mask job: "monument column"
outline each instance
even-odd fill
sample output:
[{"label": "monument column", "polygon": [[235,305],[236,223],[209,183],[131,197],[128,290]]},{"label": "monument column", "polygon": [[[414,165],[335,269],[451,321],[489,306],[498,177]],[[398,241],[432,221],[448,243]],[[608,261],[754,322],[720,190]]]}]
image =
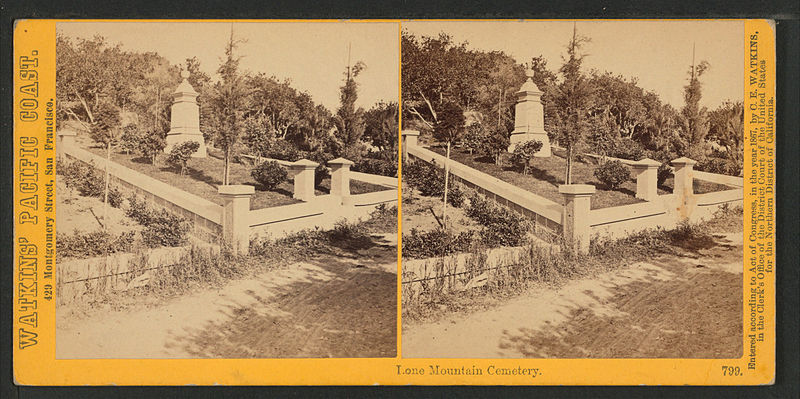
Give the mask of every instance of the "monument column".
[{"label": "monument column", "polygon": [[515,126],[514,130],[511,134],[510,141],[509,152],[513,152],[517,144],[532,140],[541,141],[543,145],[541,149],[533,155],[536,157],[551,157],[551,148],[548,136],[544,128],[544,112],[541,97],[543,93],[536,85],[532,79],[534,75],[532,69],[527,72],[527,80],[516,94],[515,117]]},{"label": "monument column", "polygon": [[170,130],[167,134],[165,152],[169,153],[174,146],[183,142],[190,141],[195,141],[199,143],[201,147],[191,156],[197,158],[205,158],[207,154],[204,138],[199,125],[199,107],[197,103],[198,94],[188,81],[188,71],[182,71],[181,75],[183,79],[181,83],[173,94],[173,103],[171,107],[171,118]]}]

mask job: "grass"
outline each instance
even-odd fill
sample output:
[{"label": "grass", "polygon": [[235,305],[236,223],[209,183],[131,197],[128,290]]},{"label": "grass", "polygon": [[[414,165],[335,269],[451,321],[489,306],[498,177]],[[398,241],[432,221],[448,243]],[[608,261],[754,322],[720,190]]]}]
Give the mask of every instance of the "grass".
[{"label": "grass", "polygon": [[[165,156],[159,156],[154,166],[148,160],[137,154],[127,154],[120,152],[112,154],[112,161],[193,194],[220,205],[224,204],[222,197],[218,195],[217,187],[222,184],[221,178],[224,170],[224,161],[215,156],[209,150],[209,155],[205,158],[193,158],[189,160],[186,175],[181,175],[172,167],[165,162]],[[293,189],[293,182],[288,179],[273,190],[264,190],[250,175],[251,167],[234,162],[231,166],[231,184],[243,184],[255,186],[255,194],[251,197],[250,210],[294,204],[302,202],[292,198]],[[360,194],[383,190],[388,188],[358,181],[351,181],[351,194]],[[324,180],[314,192],[318,195],[329,194],[330,178]],[[98,147],[89,147],[88,151],[105,158],[105,151]]]},{"label": "grass", "polygon": [[[549,158],[535,158],[531,161],[532,166],[530,174],[524,175],[511,165],[509,159],[511,154],[506,153],[501,155],[501,165],[496,165],[492,159],[456,149],[451,151],[451,158],[465,165],[488,174],[515,186],[560,204],[564,204],[564,198],[558,191],[558,186],[563,184],[564,176],[566,169],[566,160],[554,154]],[[596,209],[640,203],[645,201],[635,198],[636,186],[635,176],[615,190],[607,189],[593,174],[597,166],[592,160],[582,161],[577,160],[573,165],[573,184],[590,184],[596,186],[596,192],[591,199],[591,208]],[[694,185],[697,194],[730,189],[722,185],[695,180]],[[658,194],[668,194],[672,192],[671,177],[663,186],[658,188]],[[435,152],[444,155],[446,151],[440,146],[429,148]]]},{"label": "grass", "polygon": [[560,284],[572,278],[615,269],[640,261],[646,261],[662,254],[676,254],[693,253],[714,246],[713,233],[742,231],[743,211],[741,207],[733,208],[723,207],[709,220],[695,224],[684,223],[672,230],[656,229],[647,230],[619,239],[592,240],[589,256],[530,243],[517,263],[487,271],[486,266],[485,248],[473,251],[466,268],[467,274],[458,278],[463,283],[482,273],[488,274],[486,284],[482,287],[461,291],[448,290],[436,280],[423,284],[421,289],[414,290],[404,283],[402,292],[404,320],[415,321],[434,319],[451,312],[470,312],[491,307],[504,298],[510,298],[537,284]]}]

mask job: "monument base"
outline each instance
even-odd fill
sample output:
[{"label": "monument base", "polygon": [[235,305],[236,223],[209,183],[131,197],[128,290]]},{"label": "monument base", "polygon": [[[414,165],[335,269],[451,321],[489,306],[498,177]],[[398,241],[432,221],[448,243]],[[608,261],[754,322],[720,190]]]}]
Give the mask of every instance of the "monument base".
[{"label": "monument base", "polygon": [[202,133],[197,134],[185,133],[175,133],[169,132],[166,137],[166,145],[164,149],[164,153],[169,153],[175,145],[188,141],[194,141],[199,143],[200,145],[197,151],[191,155],[194,158],[203,158],[207,157],[207,152],[205,142]]},{"label": "monument base", "polygon": [[549,138],[546,132],[539,133],[522,132],[518,133],[512,133],[510,137],[510,145],[508,148],[508,152],[513,152],[517,144],[533,140],[542,142],[542,148],[534,154],[534,157],[539,157],[544,158],[551,157],[552,153]]}]

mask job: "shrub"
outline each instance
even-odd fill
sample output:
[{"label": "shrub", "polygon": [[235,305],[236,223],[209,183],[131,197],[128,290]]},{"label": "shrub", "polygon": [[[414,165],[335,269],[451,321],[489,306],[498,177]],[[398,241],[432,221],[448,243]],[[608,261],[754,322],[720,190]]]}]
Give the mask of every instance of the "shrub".
[{"label": "shrub", "polygon": [[629,169],[619,160],[615,160],[606,162],[599,166],[594,172],[595,177],[608,188],[613,190],[618,188],[623,183],[631,179],[631,174]]},{"label": "shrub", "polygon": [[167,162],[174,167],[179,169],[181,175],[183,175],[187,166],[187,163],[193,153],[194,153],[199,149],[200,145],[198,142],[192,141],[186,141],[174,146],[171,150],[167,159]]},{"label": "shrub", "polygon": [[[91,165],[78,161],[68,163],[59,161],[56,167],[66,186],[71,189],[75,189],[81,196],[94,197],[104,199],[105,193],[105,174]],[[116,188],[110,185],[108,196],[108,203],[113,207],[117,208],[121,206],[123,200],[122,193]]]},{"label": "shrub", "polygon": [[[421,194],[425,196],[443,198],[444,194],[444,172],[433,164],[422,161],[409,161],[403,169],[404,179],[410,185],[420,191]],[[448,203],[456,207],[461,207],[466,197],[460,185],[451,179],[449,183],[448,198]]]},{"label": "shrub", "polygon": [[151,215],[149,223],[141,233],[143,242],[149,247],[153,248],[161,246],[174,247],[183,245],[187,242],[190,225],[185,219],[162,209],[162,210],[155,212]]},{"label": "shrub", "polygon": [[741,167],[734,161],[728,159],[716,157],[708,157],[701,162],[698,162],[697,169],[705,172],[728,175],[737,176],[741,173]]},{"label": "shrub", "polygon": [[393,177],[397,176],[397,163],[381,159],[367,158],[362,158],[361,160],[353,165],[352,170],[359,172],[384,176]]},{"label": "shrub", "polygon": [[608,154],[609,156],[622,159],[638,161],[646,157],[647,155],[647,151],[640,143],[629,138],[620,138],[622,139],[615,140]]},{"label": "shrub", "polygon": [[511,157],[511,161],[514,166],[520,170],[523,174],[527,174],[530,166],[530,161],[534,154],[542,148],[543,144],[541,141],[531,140],[516,145]]},{"label": "shrub", "polygon": [[404,235],[402,240],[403,246],[402,251],[403,257],[410,258],[428,258],[468,251],[472,242],[474,233],[472,231],[462,232],[457,235],[440,228],[427,232],[420,232],[416,229],[412,229],[409,235]]},{"label": "shrub", "polygon": [[78,161],[74,161],[57,166],[59,174],[61,174],[66,186],[79,192],[80,195],[94,197],[100,197],[104,195],[104,190],[105,186],[104,179],[104,175],[98,170],[91,165]]},{"label": "shrub", "polygon": [[252,177],[267,190],[273,190],[282,182],[286,181],[287,175],[285,168],[275,161],[267,161],[262,163],[252,170],[251,173]]},{"label": "shrub", "polygon": [[151,208],[134,196],[129,199],[129,206],[125,214],[146,228],[141,233],[143,241],[148,247],[167,246],[173,247],[182,245],[186,243],[191,226],[184,218],[173,214],[163,209],[158,211]]},{"label": "shrub", "polygon": [[509,246],[518,246],[524,242],[526,234],[526,225],[522,218],[517,214],[507,208],[500,205],[477,194],[473,194],[470,199],[470,204],[465,210],[466,215],[476,221],[483,226],[480,236],[483,244],[490,247]]},{"label": "shrub", "polygon": [[673,173],[671,168],[668,163],[662,163],[659,167],[657,171],[657,186],[662,186],[668,178],[672,176]]},{"label": "shrub", "polygon": [[58,258],[86,258],[104,255],[112,253],[131,251],[133,245],[135,232],[131,231],[117,235],[113,235],[105,231],[81,232],[75,231],[71,234],[61,233],[57,233],[56,240],[56,244],[57,248],[56,253]]},{"label": "shrub", "polygon": [[128,124],[123,127],[119,145],[120,149],[126,152],[126,154],[130,154],[133,151],[137,150],[140,146],[142,138],[140,134],[139,130],[137,126],[133,124]]},{"label": "shrub", "polygon": [[164,138],[160,133],[149,131],[142,135],[139,144],[139,151],[143,157],[145,157],[150,160],[151,164],[155,165],[157,155],[161,153],[166,146],[166,142]]},{"label": "shrub", "polygon": [[276,140],[271,144],[266,152],[266,157],[282,160],[293,162],[300,159],[300,151],[293,145],[287,141],[278,139],[280,140]]},{"label": "shrub", "polygon": [[[508,132],[502,127],[496,127],[488,131],[480,147],[481,152],[483,155],[491,157],[498,166],[500,163],[500,155],[507,150],[510,144],[510,138]],[[532,155],[541,148],[542,143],[538,141],[539,145],[531,154]]]}]

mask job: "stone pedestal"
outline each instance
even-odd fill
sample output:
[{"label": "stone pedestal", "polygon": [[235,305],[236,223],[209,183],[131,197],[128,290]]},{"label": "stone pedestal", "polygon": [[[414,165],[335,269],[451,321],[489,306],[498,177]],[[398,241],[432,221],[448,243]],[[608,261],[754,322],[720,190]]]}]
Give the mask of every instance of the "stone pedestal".
[{"label": "stone pedestal", "polygon": [[562,215],[562,221],[563,233],[565,241],[575,251],[582,254],[588,254],[591,235],[591,228],[589,222],[589,215],[591,203],[591,196],[595,193],[596,189],[593,185],[579,184],[559,185],[559,192],[564,196],[565,200],[564,211]]},{"label": "stone pedestal", "polygon": [[653,201],[658,197],[657,190],[657,171],[661,164],[660,162],[647,158],[645,158],[632,165],[633,170],[636,175],[637,187],[635,197],[648,201]]},{"label": "stone pedestal", "polygon": [[408,146],[416,146],[418,143],[418,139],[420,132],[416,130],[402,130],[402,141],[401,145],[402,149],[402,157],[403,161],[407,160],[408,150]]},{"label": "stone pedestal", "polygon": [[308,202],[314,199],[315,195],[315,169],[319,164],[306,159],[301,159],[289,165],[290,172],[294,175],[294,189],[293,198]]},{"label": "stone pedestal", "polygon": [[693,190],[693,167],[697,162],[684,156],[670,162],[674,167],[674,180],[673,193],[679,205],[679,214],[681,219],[687,219],[690,215],[692,207],[692,200],[694,195]]},{"label": "stone pedestal", "polygon": [[250,200],[255,191],[253,186],[245,185],[227,185],[218,187],[218,192],[222,197],[224,202],[223,209],[223,238],[225,242],[230,245],[232,250],[236,253],[245,255],[249,253],[249,233],[250,229],[248,216],[250,211]]},{"label": "stone pedestal", "polygon": [[516,94],[515,117],[514,131],[511,134],[510,141],[509,152],[513,152],[517,144],[532,140],[541,141],[543,145],[541,149],[533,157],[551,157],[551,147],[547,133],[544,128],[544,113],[543,106],[541,102],[542,91],[536,86],[532,79],[533,75],[532,71],[529,70],[528,79]]},{"label": "stone pedestal", "polygon": [[207,154],[204,138],[199,126],[199,107],[196,101],[198,94],[187,80],[188,74],[184,72],[182,75],[184,79],[173,94],[173,103],[171,110],[170,130],[167,134],[165,152],[169,153],[175,145],[188,141],[193,141],[198,142],[200,146],[197,151],[191,156],[197,158],[205,158]]}]

